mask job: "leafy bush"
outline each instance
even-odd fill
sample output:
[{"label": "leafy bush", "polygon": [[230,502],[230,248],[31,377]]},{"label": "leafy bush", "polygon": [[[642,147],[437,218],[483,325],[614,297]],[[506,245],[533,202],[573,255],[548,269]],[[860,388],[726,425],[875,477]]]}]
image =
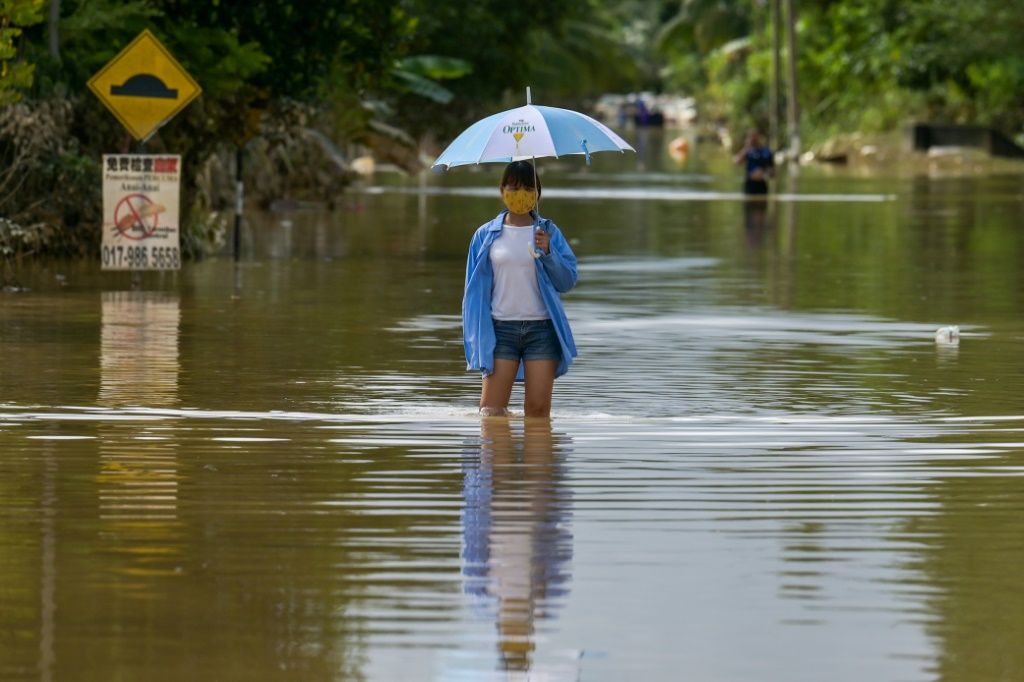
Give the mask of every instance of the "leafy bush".
[{"label": "leafy bush", "polygon": [[[70,133],[75,108],[69,99],[52,98],[44,101],[25,100],[0,109],[0,215],[7,218],[5,249],[10,252],[29,253],[79,253],[98,239],[101,210],[98,191],[100,178],[97,159],[82,154],[77,139]],[[16,231],[10,225],[20,225]]]}]

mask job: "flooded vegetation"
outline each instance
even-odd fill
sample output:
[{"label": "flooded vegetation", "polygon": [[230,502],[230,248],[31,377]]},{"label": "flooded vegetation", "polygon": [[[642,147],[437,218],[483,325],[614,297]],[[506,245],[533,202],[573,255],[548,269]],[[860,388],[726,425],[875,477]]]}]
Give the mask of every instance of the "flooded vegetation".
[{"label": "flooded vegetation", "polygon": [[[19,0],[0,12],[0,681],[111,680],[775,681],[1009,682],[1024,679],[1021,482],[1024,465],[1024,278],[1021,0],[768,2],[479,0],[273,3]],[[555,386],[552,420],[524,418],[522,387],[513,389],[511,418],[479,417],[480,378],[465,368],[460,315],[469,239],[499,208],[499,166],[459,166],[508,155],[539,162],[544,183],[541,213],[557,222],[579,261],[579,285],[563,297],[580,357]],[[485,118],[506,133],[506,148],[467,124]],[[598,125],[578,126],[587,112],[624,134],[637,153]],[[100,271],[101,248],[111,265],[154,266],[149,272]],[[450,173],[424,170],[442,157]]]},{"label": "flooded vegetation", "polygon": [[[100,273],[98,263],[39,262],[21,272],[27,291],[0,297],[0,571],[0,677],[6,680],[121,679],[469,680],[546,679],[1010,680],[1023,676],[1020,495],[1024,447],[1021,197],[1018,177],[866,177],[825,169],[780,178],[777,197],[765,203],[744,202],[725,152],[699,149],[683,173],[662,158],[663,140],[650,138],[640,157],[603,157],[592,166],[546,160],[543,212],[559,223],[580,259],[580,286],[564,299],[581,354],[572,371],[556,383],[552,421],[477,418],[478,377],[464,371],[459,314],[468,237],[500,207],[491,169],[374,182],[347,196],[337,211],[248,214],[239,269],[226,256],[185,265],[179,274],[147,273],[137,291],[124,273]],[[937,327],[959,324],[959,344],[935,344]]]}]

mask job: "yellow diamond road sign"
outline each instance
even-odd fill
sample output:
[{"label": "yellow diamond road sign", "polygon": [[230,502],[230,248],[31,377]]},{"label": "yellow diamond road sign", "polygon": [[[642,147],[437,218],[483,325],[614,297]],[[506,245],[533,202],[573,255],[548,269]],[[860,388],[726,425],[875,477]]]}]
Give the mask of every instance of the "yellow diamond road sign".
[{"label": "yellow diamond road sign", "polygon": [[138,141],[147,138],[200,94],[201,88],[149,30],[144,30],[88,82],[89,87]]}]

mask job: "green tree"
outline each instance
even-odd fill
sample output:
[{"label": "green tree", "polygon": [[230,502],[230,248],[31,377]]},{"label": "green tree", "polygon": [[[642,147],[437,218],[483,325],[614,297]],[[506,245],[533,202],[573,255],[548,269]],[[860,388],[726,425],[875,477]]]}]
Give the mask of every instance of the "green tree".
[{"label": "green tree", "polygon": [[0,0],[0,107],[19,100],[23,91],[31,86],[35,67],[32,63],[18,60],[18,43],[24,28],[42,22],[43,18],[44,0]]},{"label": "green tree", "polygon": [[[887,131],[915,119],[991,124],[1013,133],[1024,127],[1024,44],[1019,37],[1024,29],[1024,0],[979,0],[965,4],[939,0],[828,0],[816,3],[798,2],[797,34],[800,99],[806,131],[815,137],[856,130]],[[683,88],[689,83],[698,83],[701,109],[715,118],[724,118],[739,126],[748,115],[757,120],[766,109],[771,60],[768,4],[751,0],[684,0],[678,4],[678,12],[662,25],[657,43],[668,65],[664,72],[668,87]]]},{"label": "green tree", "polygon": [[591,0],[567,17],[559,39],[539,35],[535,49],[539,57],[534,62],[530,78],[565,101],[595,97],[607,92],[661,90],[661,60],[654,46],[654,37],[660,26],[674,10],[675,2],[663,0],[623,0],[615,3]]},{"label": "green tree", "polygon": [[400,0],[305,0],[301,3],[287,0],[161,0],[157,3],[165,24],[186,31],[215,28],[237,37],[240,42],[255,44],[268,59],[265,68],[251,79],[251,85],[269,92],[274,96],[307,99],[316,98],[332,79],[342,79],[345,86],[361,92],[380,85],[387,77],[396,59],[404,55],[417,22]]},{"label": "green tree", "polygon": [[585,15],[591,0],[566,0],[559,2],[532,0],[510,3],[499,0],[409,0],[408,11],[417,20],[409,45],[409,53],[442,55],[464,61],[472,66],[472,72],[445,84],[457,105],[426,102],[407,91],[396,96],[384,92],[384,101],[396,121],[417,136],[430,135],[445,138],[460,130],[467,122],[505,105],[525,103],[525,89],[535,68],[548,57],[537,45],[563,41],[567,21]]},{"label": "green tree", "polygon": [[706,55],[732,40],[747,36],[752,27],[752,10],[749,2],[732,0],[684,0],[678,4],[678,8],[658,29],[657,41],[660,49],[670,51],[693,50]]}]

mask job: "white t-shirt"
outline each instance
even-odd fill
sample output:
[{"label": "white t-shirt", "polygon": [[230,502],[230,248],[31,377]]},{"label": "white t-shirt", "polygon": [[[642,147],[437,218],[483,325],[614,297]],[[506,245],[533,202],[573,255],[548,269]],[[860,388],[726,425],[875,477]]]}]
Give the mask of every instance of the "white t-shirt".
[{"label": "white t-shirt", "polygon": [[513,226],[505,223],[500,236],[492,243],[489,254],[494,273],[494,282],[491,301],[492,318],[502,320],[538,320],[549,319],[549,315],[541,297],[533,254],[534,244],[533,225]]}]

